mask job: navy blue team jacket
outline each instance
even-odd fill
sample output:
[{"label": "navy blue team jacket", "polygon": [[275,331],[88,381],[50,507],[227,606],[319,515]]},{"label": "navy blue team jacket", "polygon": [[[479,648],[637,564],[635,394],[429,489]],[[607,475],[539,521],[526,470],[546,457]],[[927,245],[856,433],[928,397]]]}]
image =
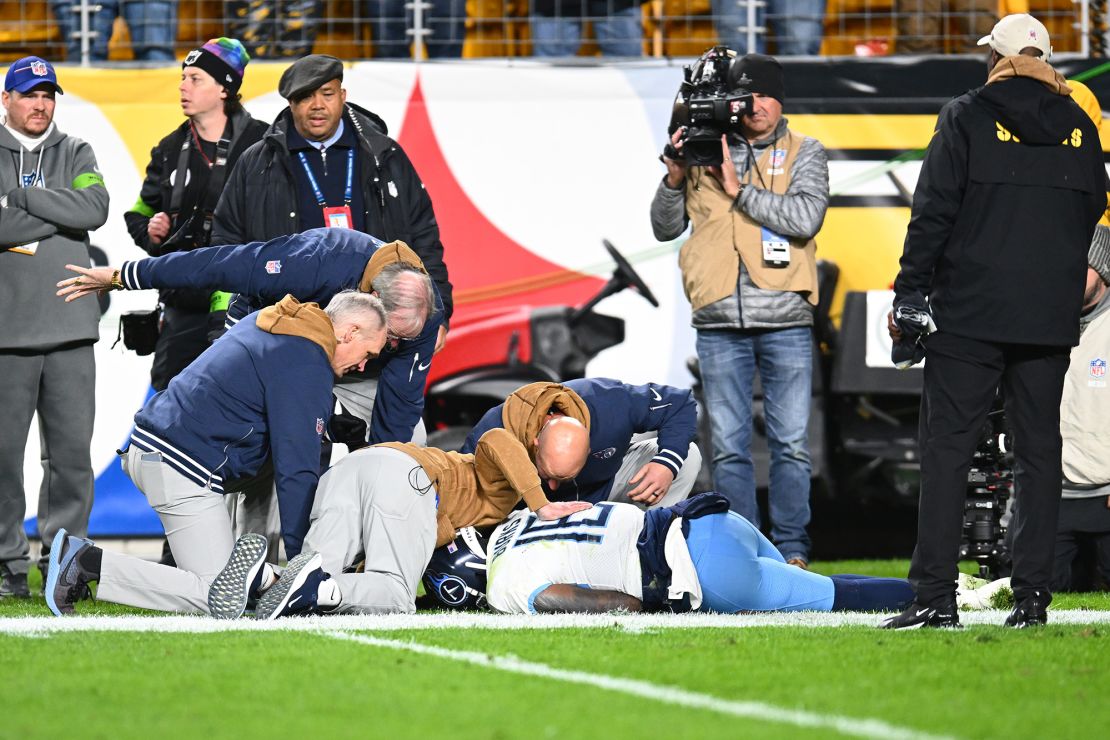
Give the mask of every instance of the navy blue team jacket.
[{"label": "navy blue team jacket", "polygon": [[[551,500],[581,500],[595,503],[607,500],[613,481],[630,446],[633,435],[653,431],[658,431],[658,453],[651,461],[668,466],[676,477],[684,463],[697,429],[696,405],[690,390],[652,383],[634,386],[610,378],[586,378],[567,381],[562,384],[579,395],[586,404],[590,415],[590,455],[583,469],[573,481],[565,483],[554,493],[545,490]],[[479,438],[489,429],[502,426],[502,404],[489,410],[472,430],[461,449],[463,453],[473,453]]]},{"label": "navy blue team jacket", "polygon": [[[263,305],[276,302],[289,293],[302,302],[317,302],[322,308],[339,291],[357,288],[367,263],[383,242],[367,234],[347,229],[318,228],[264,242],[208,247],[125,263],[121,269],[121,280],[127,289],[170,288],[194,288],[226,291],[256,298]],[[417,337],[400,341],[396,350],[386,349],[366,366],[378,370],[379,386],[369,427],[369,443],[409,442],[424,408],[424,390],[438,333],[444,314],[439,292],[433,281],[437,308]]]},{"label": "navy blue team jacket", "polygon": [[272,455],[282,532],[287,556],[292,559],[301,550],[320,472],[320,443],[332,406],[333,371],[324,349],[304,337],[272,334],[256,327],[257,313],[237,325],[148,401],[136,415],[131,442],[142,450],[162,453],[163,461],[196,484],[222,494],[230,481],[255,476]]}]

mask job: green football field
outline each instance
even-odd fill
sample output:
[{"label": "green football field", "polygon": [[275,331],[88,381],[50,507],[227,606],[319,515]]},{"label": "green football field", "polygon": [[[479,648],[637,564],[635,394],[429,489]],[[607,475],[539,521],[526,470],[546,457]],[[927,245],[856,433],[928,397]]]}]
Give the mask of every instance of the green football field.
[{"label": "green football field", "polygon": [[[1061,595],[1054,603],[1047,628],[1019,632],[999,627],[1006,611],[966,612],[963,632],[885,632],[873,628],[880,617],[868,614],[696,615],[547,615],[539,617],[421,613],[414,616],[313,618],[265,623],[158,615],[99,603],[81,603],[77,618],[50,618],[42,600],[0,603],[0,672],[10,689],[0,704],[0,738],[91,737],[189,738],[194,737],[648,738],[757,737],[1098,737],[1110,726],[1110,594]],[[904,561],[817,564],[822,572],[904,573]]]}]

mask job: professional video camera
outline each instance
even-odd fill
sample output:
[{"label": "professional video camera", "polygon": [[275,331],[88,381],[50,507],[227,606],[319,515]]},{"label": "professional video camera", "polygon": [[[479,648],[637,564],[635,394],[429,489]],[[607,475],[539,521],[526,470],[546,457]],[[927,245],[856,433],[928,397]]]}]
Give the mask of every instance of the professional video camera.
[{"label": "professional video camera", "polygon": [[741,117],[751,111],[752,94],[744,87],[752,82],[742,72],[737,79],[736,53],[723,46],[716,46],[705,53],[694,64],[684,67],[684,80],[675,99],[668,133],[672,135],[680,127],[684,128],[683,147],[680,153],[668,145],[667,156],[673,158],[684,158],[689,166],[720,166],[723,160],[721,142],[721,135],[741,132]]},{"label": "professional video camera", "polygon": [[1011,558],[1006,541],[1006,528],[1002,522],[1013,487],[1012,455],[1010,451],[1012,438],[1005,428],[1004,414],[1000,400],[996,400],[985,424],[968,474],[962,538],[959,554],[961,560],[975,560],[979,565],[979,576],[991,580],[1009,575]]}]

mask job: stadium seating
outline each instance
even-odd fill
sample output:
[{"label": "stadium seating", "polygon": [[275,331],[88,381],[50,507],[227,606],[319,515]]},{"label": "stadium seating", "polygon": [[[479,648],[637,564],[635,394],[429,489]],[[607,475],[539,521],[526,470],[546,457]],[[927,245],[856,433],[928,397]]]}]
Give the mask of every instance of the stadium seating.
[{"label": "stadium seating", "polygon": [[[650,0],[644,4],[644,55],[671,57],[696,56],[717,41],[709,0]],[[893,0],[829,0],[826,21],[822,55],[852,55],[863,45],[876,55],[897,52]],[[530,56],[528,0],[467,0],[467,34],[463,53],[465,58]],[[29,53],[58,59],[60,39],[46,0],[5,0],[0,3],[0,61],[9,61]],[[315,51],[350,59],[373,57],[373,43],[368,24],[360,17],[361,3],[356,0],[325,0],[325,13],[319,27]],[[1000,13],[1028,11],[1042,19],[1051,32],[1056,51],[1075,51],[1081,47],[1072,0],[1000,0]],[[221,0],[179,0],[178,55],[182,56],[200,40],[225,34],[226,4]],[[118,19],[110,50],[110,60],[121,61],[132,58],[126,25]],[[589,56],[599,53],[588,30],[580,55]]]}]

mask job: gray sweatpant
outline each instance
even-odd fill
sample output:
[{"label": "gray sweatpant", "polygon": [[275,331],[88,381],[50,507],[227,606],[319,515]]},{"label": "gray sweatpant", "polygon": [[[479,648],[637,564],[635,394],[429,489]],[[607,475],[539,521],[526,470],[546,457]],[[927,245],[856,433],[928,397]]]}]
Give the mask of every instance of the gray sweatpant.
[{"label": "gray sweatpant", "polygon": [[95,402],[95,363],[93,344],[37,353],[0,350],[0,409],[5,416],[0,428],[0,562],[15,573],[23,574],[29,570],[29,544],[22,527],[27,505],[24,484],[24,460],[28,435],[34,413],[38,413],[43,478],[39,493],[38,526],[42,541],[48,546],[59,529],[64,528],[75,536],[85,536],[93,500],[93,474],[90,454]]},{"label": "gray sweatpant", "polygon": [[[304,551],[316,551],[322,555],[324,570],[334,578],[342,593],[339,613],[373,614],[414,612],[417,586],[430,559],[436,536],[437,493],[419,463],[408,455],[390,448],[369,447],[346,456],[321,478],[311,515],[310,527],[304,543]],[[364,553],[365,560],[364,572],[343,574],[343,570],[356,564]]]},{"label": "gray sweatpant", "polygon": [[160,453],[147,453],[132,445],[122,460],[124,470],[145,496],[160,518],[176,562],[176,568],[104,550],[97,597],[102,600],[161,611],[209,613],[207,599],[210,584],[227,563],[234,545],[231,519],[222,494],[200,486],[163,462]]},{"label": "gray sweatpant", "polygon": [[629,499],[627,494],[634,488],[629,482],[642,466],[650,462],[658,453],[657,440],[653,437],[634,442],[629,448],[615,477],[608,499],[610,501],[633,504],[642,509],[651,509],[671,506],[685,500],[690,494],[701,467],[702,457],[697,445],[691,442],[686,460],[667,492],[661,499],[649,507]]},{"label": "gray sweatpant", "polygon": [[[276,565],[282,542],[275,489],[269,497],[256,495],[249,498],[243,493],[228,492],[226,496],[236,538],[250,532],[265,535],[269,542],[268,561]],[[347,412],[363,420],[367,425],[367,437],[378,385],[377,379],[354,377],[341,379],[333,388],[333,392]],[[424,423],[421,418],[415,427],[411,440],[405,440],[421,446],[426,446],[427,436]]]}]

